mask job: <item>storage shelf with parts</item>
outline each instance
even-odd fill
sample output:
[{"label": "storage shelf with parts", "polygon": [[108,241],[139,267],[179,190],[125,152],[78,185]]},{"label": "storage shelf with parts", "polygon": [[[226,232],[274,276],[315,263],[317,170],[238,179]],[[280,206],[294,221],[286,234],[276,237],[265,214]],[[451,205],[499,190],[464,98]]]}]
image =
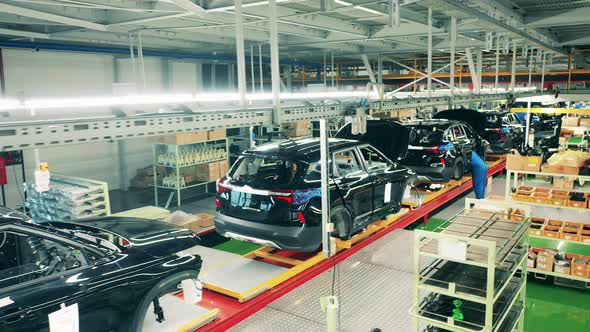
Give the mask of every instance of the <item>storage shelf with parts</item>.
[{"label": "storage shelf with parts", "polygon": [[215,181],[223,175],[227,171],[229,163],[228,162],[229,155],[228,140],[224,138],[222,139],[216,139],[200,141],[192,143],[184,144],[155,143],[153,147],[154,187],[155,205],[159,206],[159,190],[171,190],[165,205],[168,208],[175,194],[177,199],[177,205],[181,206],[181,191],[187,189],[199,187],[204,187],[206,192],[208,184]]},{"label": "storage shelf with parts", "polygon": [[442,225],[435,232],[415,230],[415,245],[414,252],[416,284],[414,298],[414,305],[410,311],[413,316],[417,318],[416,331],[512,331],[516,329],[522,332],[526,275],[526,259],[528,251],[528,227],[531,207],[510,202],[466,199],[465,209]]}]

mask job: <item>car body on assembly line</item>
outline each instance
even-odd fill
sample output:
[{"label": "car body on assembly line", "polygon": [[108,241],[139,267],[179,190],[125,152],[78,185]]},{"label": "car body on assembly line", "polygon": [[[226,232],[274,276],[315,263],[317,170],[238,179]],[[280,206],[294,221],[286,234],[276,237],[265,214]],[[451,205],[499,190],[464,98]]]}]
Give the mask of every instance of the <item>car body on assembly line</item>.
[{"label": "car body on assembly line", "polygon": [[487,149],[487,153],[502,154],[508,153],[511,149],[522,145],[524,138],[524,129],[516,115],[505,111],[479,111],[468,109],[452,109],[442,111],[435,114],[432,118],[439,119],[446,119],[463,121],[471,126],[471,128],[489,143]]},{"label": "car body on assembly line", "polygon": [[414,171],[420,180],[443,182],[448,182],[451,178],[460,179],[471,167],[471,152],[475,151],[483,158],[486,144],[474,131],[469,125],[461,121],[447,120],[420,120],[402,124],[389,120],[382,119],[378,120],[367,120],[367,132],[363,134],[352,135],[350,125],[343,126],[335,136],[339,137],[354,138],[374,145],[380,148],[382,152],[390,158],[397,161],[404,166]]},{"label": "car body on assembly line", "polygon": [[[215,225],[217,232],[223,236],[285,250],[309,252],[317,250],[321,247],[321,210],[320,139],[309,138],[267,144],[244,152],[232,167],[227,175],[218,181],[217,206]],[[362,142],[339,139],[330,139],[329,146],[331,172],[330,189],[330,216],[335,225],[334,236],[348,238],[377,219],[399,211],[406,183],[412,172],[405,168],[392,162],[374,147]]]},{"label": "car body on assembly line", "polygon": [[49,331],[48,315],[60,309],[62,303],[68,306],[77,303],[80,331],[141,331],[146,319],[165,319],[166,311],[159,316],[148,309],[163,294],[178,290],[178,286],[184,279],[196,279],[201,267],[201,258],[196,255],[183,255],[182,251],[198,245],[199,239],[193,232],[159,221],[119,217],[108,217],[68,222],[52,222],[36,224],[3,212],[0,217],[0,331]]}]

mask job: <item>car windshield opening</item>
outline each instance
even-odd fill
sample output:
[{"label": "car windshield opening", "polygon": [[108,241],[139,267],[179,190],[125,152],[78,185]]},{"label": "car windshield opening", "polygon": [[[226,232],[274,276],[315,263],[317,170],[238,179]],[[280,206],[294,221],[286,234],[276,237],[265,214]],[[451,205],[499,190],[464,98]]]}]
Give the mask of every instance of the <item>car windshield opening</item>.
[{"label": "car windshield opening", "polygon": [[283,158],[273,158],[266,156],[247,156],[239,159],[228,176],[230,183],[237,185],[247,185],[253,188],[264,189],[276,189],[289,186],[301,180],[306,171],[307,164],[301,161]]}]

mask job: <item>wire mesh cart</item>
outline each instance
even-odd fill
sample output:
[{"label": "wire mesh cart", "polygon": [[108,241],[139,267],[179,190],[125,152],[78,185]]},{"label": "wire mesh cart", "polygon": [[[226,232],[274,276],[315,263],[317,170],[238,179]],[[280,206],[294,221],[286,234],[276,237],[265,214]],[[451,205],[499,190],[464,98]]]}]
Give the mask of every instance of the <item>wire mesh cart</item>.
[{"label": "wire mesh cart", "polygon": [[509,202],[499,201],[466,199],[465,209],[446,222],[433,232],[420,230],[415,230],[414,267],[415,286],[414,293],[414,304],[410,311],[415,318],[415,331],[483,331],[488,332],[523,331],[524,307],[528,246],[528,230],[531,211],[529,206]]}]

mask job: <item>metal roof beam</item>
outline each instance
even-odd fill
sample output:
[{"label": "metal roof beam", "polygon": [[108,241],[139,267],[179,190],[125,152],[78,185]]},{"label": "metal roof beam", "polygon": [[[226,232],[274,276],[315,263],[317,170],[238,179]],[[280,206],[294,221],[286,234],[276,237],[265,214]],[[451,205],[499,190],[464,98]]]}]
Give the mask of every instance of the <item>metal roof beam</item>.
[{"label": "metal roof beam", "polygon": [[81,27],[93,30],[101,31],[105,31],[108,29],[105,25],[70,17],[58,15],[46,12],[39,11],[17,6],[6,4],[0,4],[0,12],[33,18],[53,22],[62,23],[68,25]]},{"label": "metal roof beam", "polygon": [[561,26],[584,25],[588,24],[588,18],[590,15],[590,7],[584,7],[580,8],[563,10],[552,10],[550,11],[546,10],[530,12],[525,16],[525,25],[528,27],[552,27]]},{"label": "metal roof beam", "polygon": [[46,39],[50,39],[50,35],[49,34],[39,33],[27,31],[18,30],[6,29],[0,28],[0,35],[3,35],[14,36],[31,38]]}]

